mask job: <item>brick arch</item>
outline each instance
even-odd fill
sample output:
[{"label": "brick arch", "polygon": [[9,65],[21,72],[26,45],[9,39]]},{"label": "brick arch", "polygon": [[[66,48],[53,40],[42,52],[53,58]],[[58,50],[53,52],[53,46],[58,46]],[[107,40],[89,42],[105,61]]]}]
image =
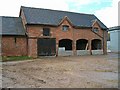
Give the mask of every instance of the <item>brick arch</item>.
[{"label": "brick arch", "polygon": [[102,38],[91,38],[91,41],[95,39],[98,39],[102,41]]},{"label": "brick arch", "polygon": [[90,39],[86,38],[77,38],[76,41],[81,39],[88,40]]},{"label": "brick arch", "polygon": [[59,37],[58,42],[63,39],[68,39],[73,41],[73,38],[60,38]]}]

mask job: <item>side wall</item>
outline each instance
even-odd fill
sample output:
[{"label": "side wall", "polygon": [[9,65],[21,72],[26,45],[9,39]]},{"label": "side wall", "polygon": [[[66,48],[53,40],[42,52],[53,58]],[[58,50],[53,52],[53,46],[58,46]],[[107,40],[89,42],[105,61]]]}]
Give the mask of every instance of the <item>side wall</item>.
[{"label": "side wall", "polygon": [[120,30],[113,30],[115,31],[110,31],[110,47],[112,48],[110,48],[112,52],[120,52],[119,47],[120,44],[119,39]]},{"label": "side wall", "polygon": [[16,36],[17,37],[13,36],[2,36],[1,46],[2,46],[1,50],[2,52],[2,56],[26,56],[27,54],[27,41],[26,37],[22,37],[18,36],[20,37]]}]

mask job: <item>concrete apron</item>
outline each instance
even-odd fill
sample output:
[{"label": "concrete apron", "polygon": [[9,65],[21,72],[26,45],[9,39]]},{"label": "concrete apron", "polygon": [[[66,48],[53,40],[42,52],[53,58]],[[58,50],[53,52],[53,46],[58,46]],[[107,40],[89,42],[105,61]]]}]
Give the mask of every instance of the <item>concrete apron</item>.
[{"label": "concrete apron", "polygon": [[[69,50],[64,51],[63,49],[63,51],[59,50],[58,52],[58,56],[73,56],[73,51]],[[77,50],[77,54],[78,56],[81,55],[90,55],[90,51],[88,50]],[[92,50],[92,55],[102,55],[103,54],[103,50]]]},{"label": "concrete apron", "polygon": [[77,55],[90,55],[90,51],[88,50],[77,50]]},{"label": "concrete apron", "polygon": [[73,55],[73,51],[69,50],[71,51],[67,50],[69,51],[60,51],[59,49],[58,54],[58,56],[72,56]]},{"label": "concrete apron", "polygon": [[92,55],[102,55],[103,54],[103,50],[92,50]]}]

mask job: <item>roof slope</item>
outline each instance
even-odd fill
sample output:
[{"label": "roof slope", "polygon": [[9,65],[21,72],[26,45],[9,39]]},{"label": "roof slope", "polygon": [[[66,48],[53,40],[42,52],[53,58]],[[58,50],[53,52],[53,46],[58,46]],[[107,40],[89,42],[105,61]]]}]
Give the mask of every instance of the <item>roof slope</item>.
[{"label": "roof slope", "polygon": [[25,35],[25,29],[23,27],[22,22],[20,17],[8,17],[2,16],[0,17],[0,21],[2,24],[0,26],[1,30],[2,29],[0,33],[2,35]]},{"label": "roof slope", "polygon": [[40,24],[55,25],[55,26],[59,25],[60,21],[66,16],[69,18],[73,25],[73,26],[82,27],[92,27],[92,25],[95,19],[96,20],[97,20],[100,25],[102,29],[107,29],[107,28],[95,15],[91,14],[84,14],[71,12],[63,11],[54,10],[46,9],[39,8],[23,7],[22,5],[21,9],[22,9],[24,13],[26,18],[27,24]]}]

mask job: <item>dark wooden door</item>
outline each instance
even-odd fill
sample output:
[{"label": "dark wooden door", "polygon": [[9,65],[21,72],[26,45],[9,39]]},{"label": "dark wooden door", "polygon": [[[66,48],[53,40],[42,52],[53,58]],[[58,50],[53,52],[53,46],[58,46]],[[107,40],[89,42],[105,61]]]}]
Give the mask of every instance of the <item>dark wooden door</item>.
[{"label": "dark wooden door", "polygon": [[39,38],[37,42],[38,46],[37,50],[38,48],[38,56],[54,56],[56,53],[56,39],[54,38]]}]

